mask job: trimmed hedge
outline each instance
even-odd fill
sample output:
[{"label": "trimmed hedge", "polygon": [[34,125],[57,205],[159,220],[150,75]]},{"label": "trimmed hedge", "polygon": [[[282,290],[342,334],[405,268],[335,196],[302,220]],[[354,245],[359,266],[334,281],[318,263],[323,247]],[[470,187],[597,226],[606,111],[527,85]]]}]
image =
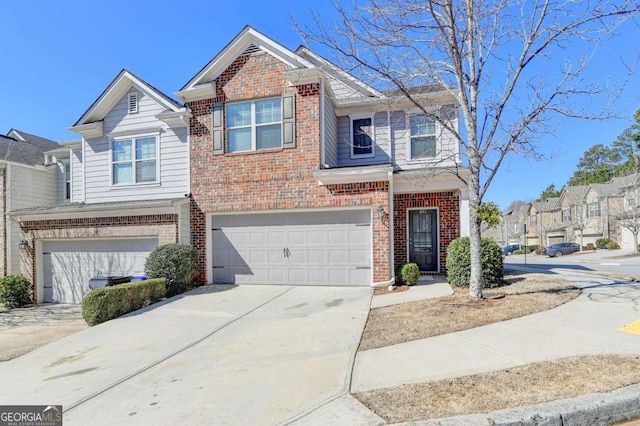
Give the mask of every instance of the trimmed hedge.
[{"label": "trimmed hedge", "polygon": [[596,247],[599,249],[606,249],[608,244],[612,241],[611,239],[607,238],[598,238],[596,241]]},{"label": "trimmed hedge", "polygon": [[[450,284],[461,287],[469,287],[471,271],[471,258],[470,239],[467,237],[455,239],[450,245],[447,250],[446,266],[447,268],[447,280]],[[483,269],[482,278],[484,288],[493,288],[503,285],[503,260],[502,251],[498,244],[491,238],[483,238],[481,242],[481,261]]]},{"label": "trimmed hedge", "polygon": [[199,255],[196,249],[189,244],[171,243],[158,246],[152,251],[145,262],[145,272],[148,278],[166,278],[166,297],[171,297],[189,290],[193,288],[195,279],[198,273],[198,259]]},{"label": "trimmed hedge", "polygon": [[147,280],[121,284],[113,286],[104,287],[91,290],[84,298],[82,302],[82,315],[86,322],[91,326],[105,322],[154,303],[164,298],[166,291],[165,282],[165,278],[156,278]]},{"label": "trimmed hedge", "polygon": [[418,283],[420,276],[419,266],[415,263],[407,263],[402,266],[401,273],[402,281],[409,286],[414,285]]},{"label": "trimmed hedge", "polygon": [[9,309],[26,305],[32,303],[31,290],[31,282],[25,277],[21,275],[10,275],[0,279],[0,303],[4,304],[5,307]]}]

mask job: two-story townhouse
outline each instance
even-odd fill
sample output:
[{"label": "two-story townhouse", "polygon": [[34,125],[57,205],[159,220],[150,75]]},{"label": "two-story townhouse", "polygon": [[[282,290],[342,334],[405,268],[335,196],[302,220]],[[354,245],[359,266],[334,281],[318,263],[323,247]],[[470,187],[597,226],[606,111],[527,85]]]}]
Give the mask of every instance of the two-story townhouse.
[{"label": "two-story townhouse", "polygon": [[638,236],[640,232],[640,174],[634,174],[619,178],[614,178],[619,185],[619,191],[623,198],[622,206],[620,211],[613,211],[611,214],[617,224],[620,245],[622,249],[632,250],[637,253],[638,247]]},{"label": "two-story townhouse", "polygon": [[525,224],[527,224],[529,204],[525,203],[517,204],[511,209],[504,212],[501,215],[502,222],[499,226],[498,238],[496,240],[506,246],[516,244],[525,245],[524,232]]},{"label": "two-story townhouse", "polygon": [[589,185],[580,185],[578,186],[565,186],[562,190],[559,199],[558,204],[556,225],[550,231],[549,236],[550,244],[562,242],[578,242],[576,238],[576,232],[580,232],[584,227],[584,210],[582,207],[582,201]]},{"label": "two-story townhouse", "polygon": [[0,195],[0,201],[4,218],[0,223],[0,275],[20,274],[20,255],[21,241],[19,224],[11,220],[7,213],[12,210],[31,207],[46,203],[55,203],[55,168],[45,164],[44,152],[59,147],[56,142],[12,128],[5,136],[0,134]]},{"label": "two-story townhouse", "polygon": [[145,258],[158,244],[190,241],[189,184],[189,146],[188,129],[190,114],[186,108],[130,72],[123,69],[70,129],[81,136],[81,140],[66,142],[47,150],[44,155],[57,174],[51,181],[50,200],[43,198],[40,206],[34,208],[12,209],[11,218],[20,223],[22,251],[21,272],[32,280],[35,299],[38,303],[49,302],[79,303],[89,288],[89,281],[93,276],[126,275],[143,272]]},{"label": "two-story townhouse", "polygon": [[[190,124],[192,244],[199,250],[201,263],[199,279],[201,283],[329,284],[381,285],[393,283],[395,266],[413,260],[427,273],[444,272],[447,245],[455,238],[468,233],[468,200],[461,180],[445,171],[448,167],[461,169],[457,145],[441,125],[413,108],[395,92],[384,93],[370,87],[303,46],[294,52],[250,27],[246,27],[176,94],[193,111]],[[444,88],[424,87],[419,94],[454,127],[458,125],[454,98]]]},{"label": "two-story townhouse", "polygon": [[618,241],[619,237],[614,212],[622,211],[624,198],[617,180],[610,183],[600,184],[590,184],[583,198],[584,218],[584,228],[577,236],[582,245],[595,244],[596,240],[600,238],[608,238]]},{"label": "two-story townhouse", "polygon": [[537,245],[544,246],[549,245],[548,235],[550,230],[557,225],[557,217],[559,197],[554,197],[541,201],[537,201],[530,204],[526,240],[526,246]]}]

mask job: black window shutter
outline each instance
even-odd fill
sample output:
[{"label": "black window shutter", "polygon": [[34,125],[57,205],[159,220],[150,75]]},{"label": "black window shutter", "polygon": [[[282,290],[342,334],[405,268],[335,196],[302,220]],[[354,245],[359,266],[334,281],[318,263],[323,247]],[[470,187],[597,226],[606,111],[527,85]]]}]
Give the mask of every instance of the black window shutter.
[{"label": "black window shutter", "polygon": [[296,144],[295,137],[295,94],[285,94],[282,98],[282,103],[283,107],[282,110],[283,142],[283,148],[295,148]]},{"label": "black window shutter", "polygon": [[224,154],[224,128],[223,124],[224,120],[224,110],[223,103],[219,102],[212,105],[212,132],[213,150],[213,154],[216,155]]}]

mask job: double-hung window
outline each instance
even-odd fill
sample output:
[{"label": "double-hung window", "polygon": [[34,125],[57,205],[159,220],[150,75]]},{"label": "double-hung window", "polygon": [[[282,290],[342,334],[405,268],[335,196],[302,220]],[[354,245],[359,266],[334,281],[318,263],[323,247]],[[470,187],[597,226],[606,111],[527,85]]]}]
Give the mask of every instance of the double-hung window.
[{"label": "double-hung window", "polygon": [[226,109],[228,144],[228,152],[254,151],[282,147],[282,117],[281,98],[271,98],[247,102],[227,104]]},{"label": "double-hung window", "polygon": [[153,136],[126,139],[120,139],[112,141],[112,185],[148,183],[157,182],[157,138]]},{"label": "double-hung window", "polygon": [[569,208],[562,210],[562,222],[567,222],[571,221],[571,209]]},{"label": "double-hung window", "polygon": [[352,158],[363,157],[370,157],[374,156],[374,150],[373,146],[374,134],[373,117],[361,117],[351,119],[351,154]]},{"label": "double-hung window", "polygon": [[433,158],[437,156],[436,141],[436,121],[423,114],[412,114],[410,117],[410,159]]},{"label": "double-hung window", "polygon": [[633,189],[627,191],[625,197],[625,210],[631,210],[635,208],[636,206],[636,196],[635,189]]},{"label": "double-hung window", "polygon": [[587,207],[588,207],[588,217],[590,218],[595,217],[599,217],[600,215],[600,207],[599,202],[595,202],[593,203],[589,203]]}]

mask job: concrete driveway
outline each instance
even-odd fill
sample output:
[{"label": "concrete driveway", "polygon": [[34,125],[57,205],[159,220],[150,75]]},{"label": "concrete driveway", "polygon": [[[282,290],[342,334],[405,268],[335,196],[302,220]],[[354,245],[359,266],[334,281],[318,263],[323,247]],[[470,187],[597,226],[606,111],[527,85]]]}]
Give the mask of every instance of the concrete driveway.
[{"label": "concrete driveway", "polygon": [[65,425],[159,424],[273,425],[286,423],[345,393],[348,389],[352,364],[371,300],[372,290],[361,288],[259,286],[205,286],[184,295],[72,335],[0,365],[0,404],[63,404]]}]

